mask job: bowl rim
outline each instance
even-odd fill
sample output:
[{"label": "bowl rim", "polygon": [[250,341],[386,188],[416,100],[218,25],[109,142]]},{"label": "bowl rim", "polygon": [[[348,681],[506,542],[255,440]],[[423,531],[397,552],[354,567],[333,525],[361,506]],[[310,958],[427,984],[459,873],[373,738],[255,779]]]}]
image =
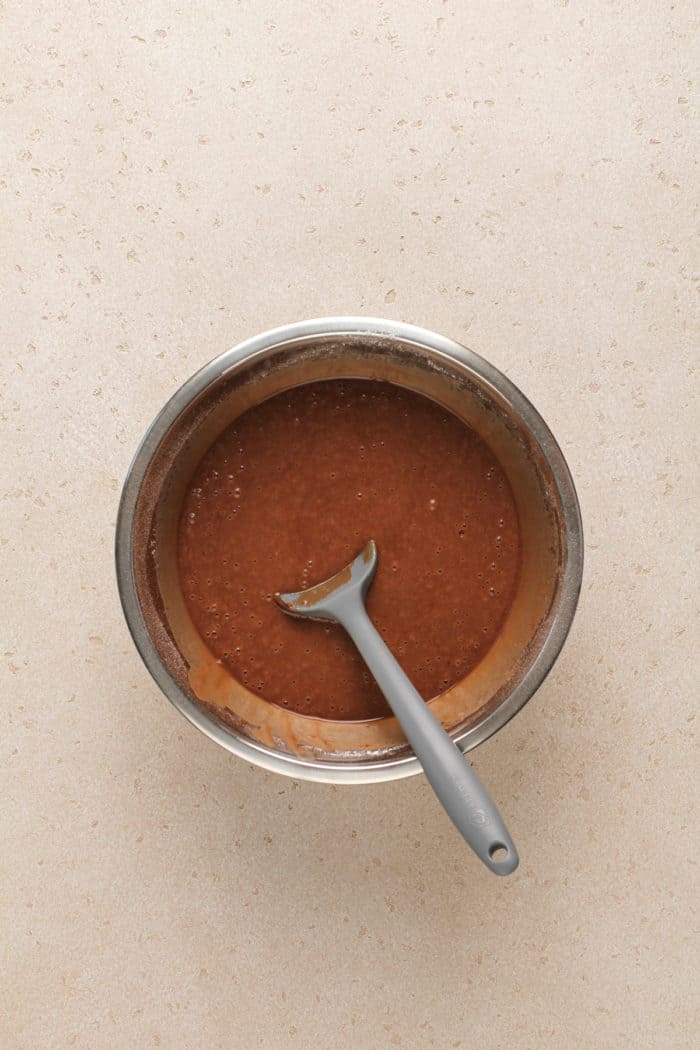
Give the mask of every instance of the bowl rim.
[{"label": "bowl rim", "polygon": [[530,667],[506,698],[482,721],[453,737],[465,754],[501,729],[531,698],[547,676],[562,649],[572,623],[581,587],[583,568],[583,533],[580,509],[574,483],[560,447],[542,417],[521,391],[500,371],[475,352],[450,339],[409,323],[364,316],[337,316],[297,322],[270,329],[241,342],[208,362],[175,391],[149,426],[136,451],[126,475],[119,504],[115,536],[115,557],[118,591],[126,622],[137,649],[151,676],[171,703],[199,730],[232,753],[267,770],[300,779],[329,783],[364,784],[403,778],[423,772],[420,764],[413,754],[368,762],[318,761],[280,752],[238,735],[189,698],[167,670],[148,631],[140,607],[135,580],[132,538],[137,501],[146,472],[163,439],[182,413],[206,389],[225,374],[256,357],[305,338],[364,336],[420,346],[474,373],[481,382],[491,386],[522,421],[539,446],[550,469],[561,506],[566,549],[556,610]]}]

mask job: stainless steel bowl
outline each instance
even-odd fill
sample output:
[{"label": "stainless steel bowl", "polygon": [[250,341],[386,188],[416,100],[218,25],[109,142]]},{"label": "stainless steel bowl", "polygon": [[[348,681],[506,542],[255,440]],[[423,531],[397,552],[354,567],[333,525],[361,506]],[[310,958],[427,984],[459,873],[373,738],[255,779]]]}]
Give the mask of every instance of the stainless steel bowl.
[{"label": "stainless steel bowl", "polygon": [[337,783],[366,783],[414,775],[421,771],[393,718],[369,723],[326,723],[285,712],[254,697],[232,680],[214,685],[193,671],[205,650],[185,612],[176,571],[174,542],[183,490],[202,454],[230,422],[251,405],[299,383],[335,376],[385,379],[431,396],[462,418],[493,446],[512,484],[523,533],[523,566],[518,594],[501,636],[479,666],[464,681],[433,702],[433,710],[465,753],[497,731],[527,702],[545,678],[561,650],[573,619],[581,583],[583,558],[581,518],[573,482],[561,452],[548,427],[527,399],[502,373],[472,351],[427,330],[405,324],[365,317],[338,317],[291,324],[248,339],[206,365],[174,394],[148,429],[129,470],[121,497],[116,534],[116,563],[119,592],[129,629],[147,668],[166,696],[194,725],[231,752],[266,769],[297,778]]}]

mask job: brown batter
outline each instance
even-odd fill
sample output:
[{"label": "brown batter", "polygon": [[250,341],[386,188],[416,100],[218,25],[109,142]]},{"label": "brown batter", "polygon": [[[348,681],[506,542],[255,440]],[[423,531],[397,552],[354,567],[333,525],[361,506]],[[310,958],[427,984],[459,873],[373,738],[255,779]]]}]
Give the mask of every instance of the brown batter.
[{"label": "brown batter", "polygon": [[285,616],[272,599],[274,592],[300,590],[339,571],[371,537],[378,544],[379,566],[367,600],[367,611],[422,696],[431,699],[461,679],[479,662],[497,637],[513,598],[519,567],[519,529],[515,504],[505,475],[487,445],[458,418],[426,398],[387,383],[364,380],[332,380],[299,387],[274,397],[245,413],[217,439],[198,467],[185,495],[177,545],[181,584],[191,618],[209,648],[241,683],[268,700],[306,715],[334,719],[366,719],[388,715],[388,706],[342,627]]}]

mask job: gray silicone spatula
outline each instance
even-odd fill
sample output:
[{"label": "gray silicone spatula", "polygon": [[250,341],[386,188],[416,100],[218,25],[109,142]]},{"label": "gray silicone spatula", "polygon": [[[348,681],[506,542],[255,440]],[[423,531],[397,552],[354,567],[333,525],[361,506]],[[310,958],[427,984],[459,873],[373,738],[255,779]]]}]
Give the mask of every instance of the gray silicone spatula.
[{"label": "gray silicone spatula", "polygon": [[390,705],[440,802],[466,841],[487,867],[496,874],[507,875],[515,870],[520,859],[495,804],[463,755],[424,702],[380,636],[366,612],[364,600],[377,567],[377,551],[375,542],[370,540],[357,557],[330,579],[300,592],[274,595],[277,602],[286,612],[296,616],[341,623],[351,637]]}]

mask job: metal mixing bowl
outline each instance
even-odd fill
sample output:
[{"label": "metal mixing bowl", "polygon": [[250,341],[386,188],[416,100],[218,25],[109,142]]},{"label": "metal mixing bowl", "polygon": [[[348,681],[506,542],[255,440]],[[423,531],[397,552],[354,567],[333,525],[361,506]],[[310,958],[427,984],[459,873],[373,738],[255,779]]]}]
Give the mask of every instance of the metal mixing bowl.
[{"label": "metal mixing bowl", "polygon": [[581,583],[583,556],[581,519],[573,482],[559,447],[541,417],[525,397],[502,373],[472,351],[429,331],[392,321],[358,317],[339,317],[291,324],[248,339],[206,365],[177,391],[150,426],[136,454],[124,484],[116,530],[116,562],[119,591],[128,626],[146,666],[166,696],[197,727],[228,750],[267,769],[298,778],[336,783],[366,783],[414,775],[421,770],[393,717],[365,723],[330,723],[285,711],[256,697],[218,668],[212,676],[213,659],[189,619],[180,592],[176,561],[176,534],[184,489],[202,455],[227,425],[253,404],[300,383],[335,377],[385,379],[429,396],[462,418],[490,444],[508,476],[517,505],[522,535],[522,575],[511,611],[494,646],[469,676],[432,702],[433,711],[465,752],[501,728],[532,696],[555,662],[572,623]]}]

